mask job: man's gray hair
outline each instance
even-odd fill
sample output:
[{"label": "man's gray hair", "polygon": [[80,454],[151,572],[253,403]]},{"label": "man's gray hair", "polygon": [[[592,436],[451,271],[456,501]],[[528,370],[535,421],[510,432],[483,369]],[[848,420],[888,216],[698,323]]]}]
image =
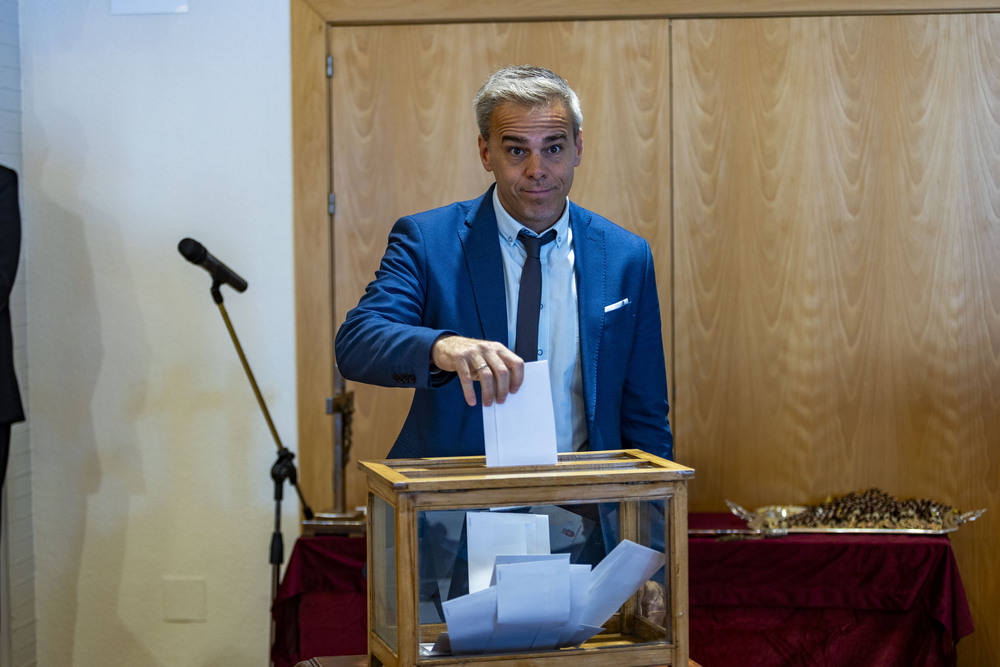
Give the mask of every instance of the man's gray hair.
[{"label": "man's gray hair", "polygon": [[520,105],[534,108],[558,101],[564,103],[573,120],[573,141],[579,134],[583,121],[580,103],[577,95],[565,80],[546,68],[525,65],[505,67],[493,73],[480,89],[474,99],[474,107],[479,130],[483,138],[488,141],[492,114],[498,105],[509,102]]}]

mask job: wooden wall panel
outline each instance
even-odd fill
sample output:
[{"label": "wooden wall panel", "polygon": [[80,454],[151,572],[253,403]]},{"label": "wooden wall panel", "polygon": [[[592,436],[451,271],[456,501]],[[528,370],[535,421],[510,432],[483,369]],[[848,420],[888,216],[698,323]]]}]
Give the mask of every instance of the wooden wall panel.
[{"label": "wooden wall panel", "polygon": [[981,520],[960,530],[953,539],[978,627],[959,647],[972,665],[1000,664],[1000,583],[996,563],[1000,543],[1000,291],[1000,17],[993,15],[675,21],[674,28],[675,427],[679,460],[698,471],[690,490],[692,511],[723,510],[725,497],[747,506],[821,501],[824,496],[877,486],[897,495],[936,498],[964,509],[993,508]]},{"label": "wooden wall panel", "polygon": [[[667,21],[580,22],[331,28],[329,39],[336,66],[331,91],[333,147],[333,176],[338,208],[335,218],[335,317],[338,324],[355,304],[378,266],[392,223],[402,215],[481,195],[492,181],[478,159],[472,98],[486,77],[499,66],[525,62],[547,66],[565,77],[581,96],[584,113],[584,154],[570,197],[647,237],[653,246],[665,311],[669,313],[669,38]],[[409,391],[350,383],[357,396],[354,460],[383,458],[396,437],[410,402]],[[360,480],[350,464],[348,492],[357,504],[364,498]]]},{"label": "wooden wall panel", "polygon": [[[665,54],[662,35],[625,51],[601,34],[583,54],[576,43],[566,50],[568,67],[560,69],[580,89],[573,67],[585,57],[599,79],[638,66],[645,77],[624,81],[625,93],[607,93],[607,119],[629,113],[629,92],[667,89],[644,60],[649,49],[673,59],[676,219],[675,318],[665,306],[664,325],[677,331],[671,394],[679,460],[698,469],[690,498],[693,511],[720,510],[725,496],[746,504],[819,500],[823,495],[877,485],[900,495],[928,495],[968,508],[989,507],[991,512],[953,536],[978,630],[958,646],[962,667],[1000,665],[1000,578],[997,519],[1000,495],[1000,328],[1000,241],[998,237],[998,35],[995,15],[889,17],[885,16],[735,21],[674,21],[674,49]],[[307,0],[328,24],[483,21],[560,17],[593,18],[962,11],[1000,8],[998,3],[781,0],[749,4],[738,0],[504,3]],[[375,106],[390,87],[421,88],[416,81],[394,79],[390,59],[362,54],[362,38],[350,37],[340,55],[355,54],[370,76],[354,79]],[[490,41],[459,39],[459,56],[423,36],[413,53],[447,71],[499,52]],[[586,153],[573,198],[585,197],[580,179],[599,190],[610,169],[592,169],[597,145],[614,152],[615,138],[596,139],[590,92],[586,92]],[[642,138],[662,152],[650,168],[667,174],[669,109],[656,107],[659,136]],[[372,216],[375,235],[354,250],[374,253],[359,287],[374,269],[392,219]],[[670,284],[668,228],[653,231],[661,291]],[[399,146],[369,143],[374,150],[360,174],[371,174],[394,162]],[[296,132],[296,224],[301,226],[299,174],[301,138]],[[497,27],[507,48],[540,46]],[[628,208],[581,201],[619,220]],[[371,119],[361,130],[373,135],[395,126]],[[360,292],[344,298],[337,287],[338,319]],[[390,51],[404,52],[408,42],[382,37]],[[448,152],[459,156],[460,126],[455,126]],[[459,84],[466,101],[477,83],[471,76]],[[455,81],[449,72],[430,72],[432,82]],[[293,19],[293,46],[304,27]],[[605,53],[615,54],[615,69],[604,65]],[[423,105],[415,115],[432,123]],[[652,211],[670,200],[665,191]],[[542,43],[543,54],[561,48]]]}]

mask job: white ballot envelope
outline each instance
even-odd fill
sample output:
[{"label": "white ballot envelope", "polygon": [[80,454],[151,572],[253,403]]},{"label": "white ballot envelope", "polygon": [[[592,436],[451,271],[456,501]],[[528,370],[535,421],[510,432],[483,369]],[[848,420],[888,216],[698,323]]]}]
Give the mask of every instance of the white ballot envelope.
[{"label": "white ballot envelope", "polygon": [[524,380],[517,393],[509,394],[504,402],[482,407],[487,467],[534,465],[555,465],[558,460],[553,403],[547,360],[524,363]]},{"label": "white ballot envelope", "polygon": [[589,565],[571,564],[570,554],[550,554],[548,515],[535,515],[516,512],[471,511],[466,513],[470,594],[443,602],[448,638],[442,636],[434,647],[435,654],[475,654],[533,650],[547,650],[578,645],[602,631],[602,625],[651,577],[665,564],[665,554],[624,539],[592,570]]},{"label": "white ballot envelope", "polygon": [[468,553],[469,592],[477,592],[490,586],[496,559],[499,555],[550,554],[548,523],[548,516],[519,513],[491,512],[468,512],[466,516]]},{"label": "white ballot envelope", "polygon": [[623,540],[592,570],[588,602],[581,619],[582,624],[595,627],[603,625],[626,601],[636,591],[665,564],[665,555],[660,552],[627,540]]},{"label": "white ballot envelope", "polygon": [[481,653],[488,644],[496,626],[497,589],[491,587],[478,592],[466,595],[444,602],[442,606],[447,625],[451,652],[458,654],[468,654]]}]

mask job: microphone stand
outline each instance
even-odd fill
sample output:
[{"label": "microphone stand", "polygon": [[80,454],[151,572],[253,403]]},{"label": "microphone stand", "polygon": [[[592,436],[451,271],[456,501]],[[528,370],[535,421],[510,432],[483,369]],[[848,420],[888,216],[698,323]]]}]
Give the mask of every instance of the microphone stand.
[{"label": "microphone stand", "polygon": [[[284,544],[281,529],[281,506],[283,498],[283,484],[286,479],[297,492],[303,515],[308,520],[313,518],[313,512],[308,505],[298,484],[296,469],[293,462],[294,454],[283,445],[224,305],[223,297],[220,289],[223,282],[213,274],[211,293],[214,301],[217,305],[269,428],[278,449],[278,456],[271,469],[271,476],[274,483],[275,516],[274,529],[270,546],[270,563],[272,567],[271,590],[271,600],[273,604],[277,596],[280,574],[280,567],[283,561]],[[269,646],[274,647],[275,628],[272,616]]]}]

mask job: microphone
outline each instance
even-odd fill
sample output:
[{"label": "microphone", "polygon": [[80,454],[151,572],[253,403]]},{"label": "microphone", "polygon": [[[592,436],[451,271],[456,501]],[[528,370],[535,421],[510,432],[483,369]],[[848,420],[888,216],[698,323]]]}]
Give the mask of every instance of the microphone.
[{"label": "microphone", "polygon": [[243,293],[247,288],[247,282],[224,264],[209,253],[203,245],[191,238],[184,238],[178,245],[179,252],[189,261],[206,269],[212,276],[215,281],[224,284],[228,284],[238,292]]}]

